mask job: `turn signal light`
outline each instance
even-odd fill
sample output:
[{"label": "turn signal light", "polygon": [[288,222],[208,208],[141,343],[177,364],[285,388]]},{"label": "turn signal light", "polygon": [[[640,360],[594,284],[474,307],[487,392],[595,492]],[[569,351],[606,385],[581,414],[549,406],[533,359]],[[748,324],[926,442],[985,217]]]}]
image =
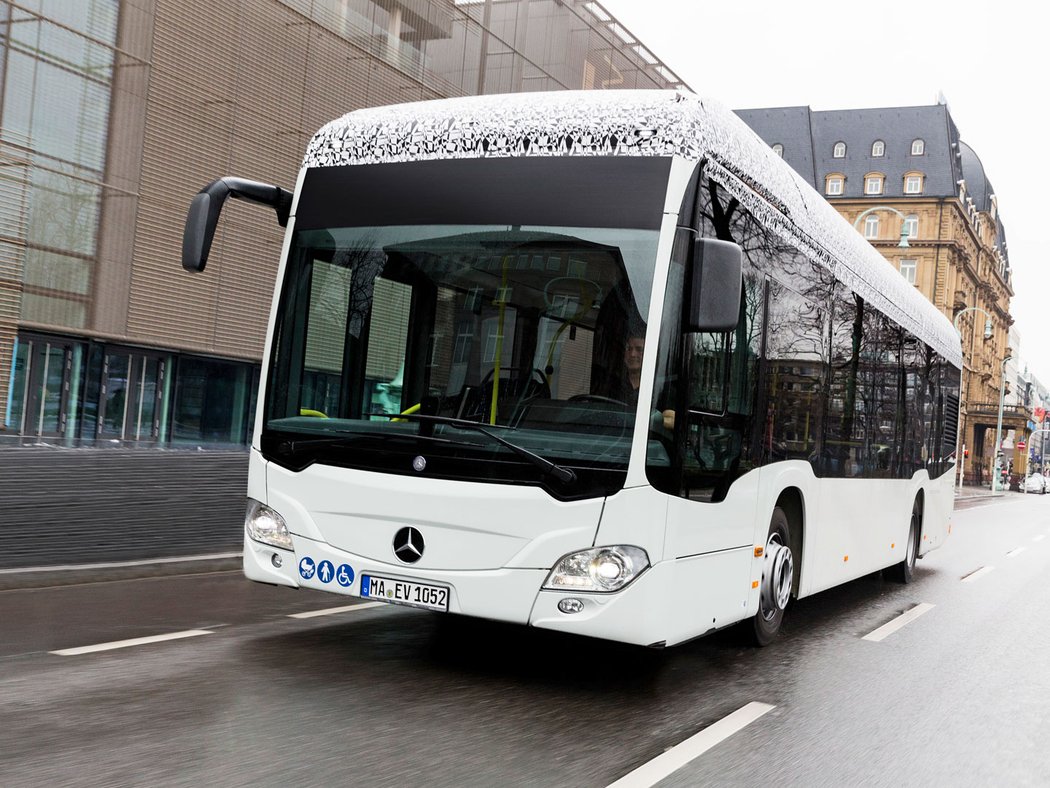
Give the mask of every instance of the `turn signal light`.
[{"label": "turn signal light", "polygon": [[756,546],[754,549],[754,556],[757,558],[763,556],[764,552],[764,547],[760,546]]}]

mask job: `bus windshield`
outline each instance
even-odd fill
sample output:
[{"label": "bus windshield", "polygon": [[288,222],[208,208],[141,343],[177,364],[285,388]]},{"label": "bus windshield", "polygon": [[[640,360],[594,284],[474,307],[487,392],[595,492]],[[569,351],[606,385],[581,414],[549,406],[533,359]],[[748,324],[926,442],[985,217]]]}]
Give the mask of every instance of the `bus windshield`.
[{"label": "bus windshield", "polygon": [[[563,498],[608,493],[623,485],[634,422],[641,357],[658,237],[657,230],[573,227],[416,225],[311,229],[295,233],[280,298],[263,426],[263,450],[268,458],[295,470],[316,462],[388,472],[482,481],[488,480],[542,485]],[[573,474],[549,474],[529,453]]]}]

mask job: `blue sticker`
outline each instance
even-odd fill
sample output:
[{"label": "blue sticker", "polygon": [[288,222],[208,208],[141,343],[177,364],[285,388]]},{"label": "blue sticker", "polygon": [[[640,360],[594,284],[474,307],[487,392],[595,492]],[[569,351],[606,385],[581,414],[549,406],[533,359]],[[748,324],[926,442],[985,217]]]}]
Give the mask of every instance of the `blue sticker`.
[{"label": "blue sticker", "polygon": [[352,585],[355,575],[353,568],[347,564],[341,564],[336,571],[336,580],[339,585],[343,587],[348,587]]},{"label": "blue sticker", "polygon": [[314,576],[316,568],[313,559],[307,556],[302,558],[299,563],[298,567],[300,575],[305,579],[309,580]]},{"label": "blue sticker", "polygon": [[317,571],[317,575],[319,580],[324,583],[328,583],[332,580],[334,572],[334,566],[329,560],[323,560],[318,564]]}]

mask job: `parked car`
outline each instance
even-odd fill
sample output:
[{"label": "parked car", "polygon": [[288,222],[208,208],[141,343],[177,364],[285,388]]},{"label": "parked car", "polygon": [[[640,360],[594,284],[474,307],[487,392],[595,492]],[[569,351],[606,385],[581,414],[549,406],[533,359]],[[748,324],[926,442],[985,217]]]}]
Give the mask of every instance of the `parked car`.
[{"label": "parked car", "polygon": [[1046,494],[1048,479],[1039,473],[1033,473],[1026,478],[1024,488],[1025,493],[1032,493],[1037,492],[1040,494]]}]

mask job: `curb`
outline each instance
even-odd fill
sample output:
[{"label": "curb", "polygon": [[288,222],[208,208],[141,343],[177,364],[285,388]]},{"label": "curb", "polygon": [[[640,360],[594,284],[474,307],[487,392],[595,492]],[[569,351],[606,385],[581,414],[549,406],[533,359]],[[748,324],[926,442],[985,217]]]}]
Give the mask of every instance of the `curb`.
[{"label": "curb", "polygon": [[0,591],[42,588],[133,579],[239,571],[242,566],[241,553],[224,553],[123,562],[19,568],[0,570]]}]

